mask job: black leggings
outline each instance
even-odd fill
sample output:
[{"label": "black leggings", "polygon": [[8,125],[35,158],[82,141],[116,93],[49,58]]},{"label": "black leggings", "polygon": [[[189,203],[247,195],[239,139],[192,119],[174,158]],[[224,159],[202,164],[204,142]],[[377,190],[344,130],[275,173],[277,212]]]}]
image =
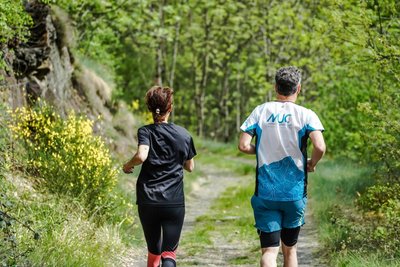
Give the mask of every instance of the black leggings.
[{"label": "black leggings", "polygon": [[145,206],[139,205],[138,207],[139,215],[149,252],[156,255],[160,255],[164,258],[164,253],[169,258],[174,258],[176,248],[177,249],[183,224],[185,212],[185,207],[163,207]]}]

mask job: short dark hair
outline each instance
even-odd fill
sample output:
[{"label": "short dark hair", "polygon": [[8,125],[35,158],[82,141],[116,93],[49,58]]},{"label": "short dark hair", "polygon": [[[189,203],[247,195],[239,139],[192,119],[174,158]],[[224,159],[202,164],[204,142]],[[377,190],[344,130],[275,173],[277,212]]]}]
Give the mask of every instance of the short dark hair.
[{"label": "short dark hair", "polygon": [[282,95],[287,96],[293,95],[297,90],[297,86],[301,81],[301,72],[297,67],[291,66],[287,66],[289,67],[283,67],[279,69],[276,73],[275,78],[277,88],[277,92]]}]

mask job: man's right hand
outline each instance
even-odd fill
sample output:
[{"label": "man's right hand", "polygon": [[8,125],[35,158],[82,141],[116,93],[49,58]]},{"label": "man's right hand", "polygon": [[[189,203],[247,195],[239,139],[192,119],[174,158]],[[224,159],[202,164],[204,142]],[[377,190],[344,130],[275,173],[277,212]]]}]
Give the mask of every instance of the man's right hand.
[{"label": "man's right hand", "polygon": [[313,160],[309,159],[307,161],[307,172],[314,172],[316,168],[316,165],[311,161]]}]

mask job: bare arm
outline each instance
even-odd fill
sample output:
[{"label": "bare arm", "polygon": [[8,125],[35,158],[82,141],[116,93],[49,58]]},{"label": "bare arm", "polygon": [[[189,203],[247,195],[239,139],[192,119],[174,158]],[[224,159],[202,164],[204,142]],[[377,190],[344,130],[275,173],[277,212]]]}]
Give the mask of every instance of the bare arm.
[{"label": "bare arm", "polygon": [[314,172],[317,164],[322,157],[325,153],[326,149],[326,147],[323,136],[321,131],[312,131],[310,134],[310,138],[313,145],[312,156],[310,157],[312,158],[307,161],[307,171],[310,172]]},{"label": "bare arm", "polygon": [[124,164],[123,169],[124,172],[127,173],[132,173],[133,171],[134,166],[140,165],[141,164],[147,159],[149,151],[149,146],[147,145],[139,145],[138,149],[134,156],[133,156],[131,160]]},{"label": "bare arm", "polygon": [[193,158],[189,160],[187,160],[185,161],[183,167],[183,168],[189,172],[192,172],[194,168],[194,160]]},{"label": "bare arm", "polygon": [[252,144],[251,143],[253,137],[249,134],[245,132],[243,132],[240,137],[238,147],[238,149],[244,153],[249,154],[254,154],[256,153],[255,146]]}]

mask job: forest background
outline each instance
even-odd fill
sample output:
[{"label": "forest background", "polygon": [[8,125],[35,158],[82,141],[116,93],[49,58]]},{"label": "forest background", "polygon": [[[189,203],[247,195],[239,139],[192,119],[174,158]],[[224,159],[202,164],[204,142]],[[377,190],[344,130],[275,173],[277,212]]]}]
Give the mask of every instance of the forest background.
[{"label": "forest background", "polygon": [[[337,227],[345,233],[334,247],[333,251],[347,249],[364,253],[377,249],[382,257],[400,258],[400,197],[398,193],[400,186],[400,2],[393,0],[349,1],[343,0],[265,1],[190,1],[152,1],[48,0],[41,2],[63,12],[67,19],[64,26],[75,29],[68,41],[76,58],[83,62],[90,62],[92,68],[113,87],[113,101],[125,101],[139,118],[146,112],[143,96],[146,90],[156,83],[174,88],[175,103],[172,121],[185,127],[200,138],[229,143],[237,140],[240,125],[256,105],[274,99],[274,73],[281,66],[294,65],[302,69],[302,93],[297,103],[312,109],[319,115],[326,130],[324,134],[328,149],[328,157],[343,158],[371,168],[372,183],[362,191],[355,202],[356,214],[339,208],[331,211]],[[25,11],[23,1],[0,0],[0,40],[2,51],[6,47],[12,50],[16,43],[23,43],[28,39],[32,19]],[[98,203],[90,198],[99,197],[99,192],[85,199],[92,211]],[[49,110],[39,108],[39,116],[53,116]],[[4,70],[8,68],[3,58],[0,64]],[[104,185],[104,196],[111,185]],[[1,226],[5,232],[11,229]]]}]

